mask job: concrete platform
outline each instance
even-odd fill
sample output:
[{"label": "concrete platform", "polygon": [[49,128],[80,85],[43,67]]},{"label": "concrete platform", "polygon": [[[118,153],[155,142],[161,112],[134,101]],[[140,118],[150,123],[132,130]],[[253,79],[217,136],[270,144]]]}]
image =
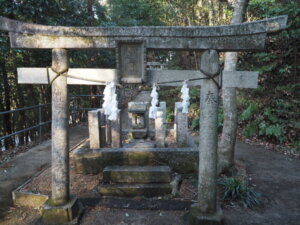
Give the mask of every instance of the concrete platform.
[{"label": "concrete platform", "polygon": [[166,166],[109,166],[103,169],[103,178],[104,182],[109,183],[133,183],[137,184],[156,183],[170,183],[171,181],[171,171],[170,167]]}]

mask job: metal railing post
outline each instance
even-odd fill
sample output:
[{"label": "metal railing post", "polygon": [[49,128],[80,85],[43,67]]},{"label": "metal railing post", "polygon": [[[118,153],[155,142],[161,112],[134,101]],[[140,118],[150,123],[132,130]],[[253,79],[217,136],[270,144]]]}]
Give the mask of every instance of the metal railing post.
[{"label": "metal railing post", "polygon": [[42,132],[43,126],[41,125],[42,123],[42,105],[39,104],[38,109],[38,114],[39,126],[40,124],[39,129],[39,139],[41,143],[42,140]]}]

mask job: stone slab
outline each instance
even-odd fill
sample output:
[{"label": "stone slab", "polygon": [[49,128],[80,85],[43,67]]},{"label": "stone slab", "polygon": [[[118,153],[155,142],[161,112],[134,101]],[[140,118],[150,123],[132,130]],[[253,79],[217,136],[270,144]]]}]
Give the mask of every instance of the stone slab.
[{"label": "stone slab", "polygon": [[16,190],[12,192],[12,194],[14,205],[21,206],[25,206],[35,208],[37,208],[41,206],[47,201],[49,197],[46,195],[33,193],[20,191],[21,190]]},{"label": "stone slab", "polygon": [[[241,35],[242,36],[201,37],[197,38],[193,37],[164,37],[162,41],[162,37],[146,37],[145,44],[149,49],[178,50],[199,50],[214,49],[222,51],[238,51],[261,50],[265,49],[265,45],[266,33],[259,33],[257,34],[248,34],[247,36]],[[35,34],[30,35],[18,33],[10,33],[11,46],[12,48],[27,49],[35,49],[33,48],[46,49],[60,48],[69,49],[115,49],[118,42],[135,41],[137,42],[143,40],[143,37],[100,37],[80,36],[76,37],[66,36],[54,36]]]},{"label": "stone slab", "polygon": [[[148,69],[147,72],[147,83],[150,85],[157,82],[161,86],[182,86],[184,80],[188,80],[187,81],[188,86],[203,86],[203,80],[192,80],[195,79],[203,79],[207,77],[200,71],[188,70],[152,70]],[[257,88],[258,84],[258,72],[242,71],[223,71],[223,78],[218,78],[220,79],[219,83],[222,83],[223,88],[231,87],[240,88]]]},{"label": "stone slab", "polygon": [[196,172],[198,169],[198,160],[199,154],[198,149],[194,148],[126,148],[122,148],[114,149],[106,148],[96,149],[92,150],[88,148],[79,148],[73,152],[72,159],[74,160],[76,172],[86,174],[95,174],[103,171],[106,166],[120,165],[135,166],[158,165],[168,165],[173,171],[184,174]]},{"label": "stone slab", "polygon": [[129,102],[128,105],[128,112],[131,113],[145,113],[147,109],[147,103],[145,102]]},{"label": "stone slab", "polygon": [[241,71],[223,71],[223,73],[222,86],[225,88],[232,88],[230,87],[239,88],[257,88],[258,86],[258,78],[259,72]]},{"label": "stone slab", "polygon": [[171,181],[171,171],[170,167],[166,166],[109,166],[104,168],[103,173],[103,179],[105,183],[133,183],[137,184],[154,183],[170,183]]},{"label": "stone slab", "polygon": [[145,61],[145,49],[144,42],[142,41],[134,42],[130,41],[126,41],[128,42],[118,42],[117,53],[117,67],[122,84],[123,83],[141,83],[144,81],[145,73],[145,66],[146,68]]},{"label": "stone slab", "polygon": [[204,37],[219,36],[242,35],[247,35],[253,33],[275,32],[285,28],[287,22],[288,16],[284,15],[257,21],[233,25],[211,26],[190,26],[186,27],[172,26],[146,26],[124,27],[78,27],[56,26],[52,26],[28,23],[15,20],[0,16],[0,30],[28,34],[39,34],[61,36],[88,36],[95,37],[93,36],[110,37],[154,37],[152,36],[161,37]]},{"label": "stone slab", "polygon": [[71,49],[88,48],[116,48],[119,42],[124,41],[144,41],[147,48],[156,49],[212,49],[228,51],[263,49],[264,47],[266,33],[275,32],[285,28],[287,21],[287,16],[280,16],[264,20],[236,25],[213,26],[165,27],[73,27],[51,26],[23,23],[19,21],[9,19],[4,17],[0,17],[0,29],[4,31],[10,31],[11,48],[42,48],[46,49],[61,48]]},{"label": "stone slab", "polygon": [[[199,71],[193,70],[160,70],[148,69],[147,72],[147,83],[150,85],[154,83],[158,83],[160,87],[161,86],[182,86],[184,80],[195,79],[201,78],[205,78],[204,74]],[[198,81],[188,81],[188,85],[191,86],[200,86],[202,82],[201,80],[196,80]]]},{"label": "stone slab", "polygon": [[[147,74],[146,81],[148,85],[152,85],[153,83],[157,83],[161,86],[182,86],[182,82],[189,79],[188,84],[190,86],[202,86],[202,80],[193,80],[191,79],[205,78],[205,75],[201,71],[185,70],[160,70],[148,69]],[[71,68],[68,72],[69,77],[67,79],[68,85],[105,85],[106,82],[118,82],[117,69],[96,69],[88,68],[84,69],[76,68]],[[240,71],[223,71],[223,76],[222,85],[225,89],[227,87],[246,88],[257,88],[258,84],[258,72]],[[21,68],[17,68],[18,76],[18,83],[23,84],[49,84],[49,81],[53,80],[56,75],[50,68],[48,77],[46,68]],[[147,102],[130,102],[128,106],[128,112],[144,113],[147,109]],[[142,105],[146,103],[146,107]]]},{"label": "stone slab", "polygon": [[154,142],[145,140],[143,139],[138,139],[134,140],[126,144],[124,144],[124,147],[127,148],[136,148],[140,149],[145,148],[154,148],[155,146]]},{"label": "stone slab", "polygon": [[[104,69],[84,68],[86,69],[78,68],[70,68],[68,71],[67,85],[104,85],[108,82],[112,82],[113,81],[118,83],[117,69]],[[17,68],[18,76],[18,83],[23,84],[47,84],[54,79],[56,75],[50,67],[48,70],[49,78],[47,72],[47,68],[26,68],[20,67],[22,68]]]},{"label": "stone slab", "polygon": [[167,194],[171,194],[172,189],[170,184],[101,184],[98,190],[101,195],[114,196],[126,196],[130,197],[137,196],[147,196],[145,197],[161,196]]}]

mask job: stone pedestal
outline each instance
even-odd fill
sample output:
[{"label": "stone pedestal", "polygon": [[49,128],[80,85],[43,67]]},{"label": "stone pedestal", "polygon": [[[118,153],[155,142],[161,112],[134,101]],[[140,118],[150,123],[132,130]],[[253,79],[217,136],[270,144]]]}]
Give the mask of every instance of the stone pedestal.
[{"label": "stone pedestal", "polygon": [[43,205],[42,214],[42,220],[44,224],[78,224],[78,221],[80,216],[83,211],[83,207],[81,203],[76,199],[78,198],[73,197],[66,204],[57,206],[52,204],[51,200],[45,201],[47,202]]},{"label": "stone pedestal", "polygon": [[213,213],[202,213],[200,209],[199,208],[199,204],[193,204],[190,209],[189,216],[189,225],[223,225],[224,223],[223,213],[220,207]]},{"label": "stone pedestal", "polygon": [[160,107],[159,107],[157,112],[157,116],[155,120],[155,135],[156,147],[165,147],[166,128],[166,103],[164,102],[160,102]]},{"label": "stone pedestal", "polygon": [[121,113],[119,109],[118,111],[117,120],[113,121],[110,121],[111,131],[111,147],[114,148],[118,148],[122,147],[122,138],[121,121]]},{"label": "stone pedestal", "polygon": [[183,113],[182,112],[182,107],[181,102],[176,102],[175,105],[175,122],[174,127],[176,140],[178,147],[184,147],[188,146],[188,115]]},{"label": "stone pedestal", "polygon": [[88,124],[89,130],[90,148],[92,149],[96,149],[100,148],[105,147],[106,139],[106,121],[103,109],[99,109],[97,110],[93,110],[88,112]]}]

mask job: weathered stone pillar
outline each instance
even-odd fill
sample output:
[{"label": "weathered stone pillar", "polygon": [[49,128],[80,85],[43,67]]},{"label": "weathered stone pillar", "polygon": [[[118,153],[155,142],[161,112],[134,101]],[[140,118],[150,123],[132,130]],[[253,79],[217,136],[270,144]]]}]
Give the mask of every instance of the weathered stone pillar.
[{"label": "weathered stone pillar", "polygon": [[198,203],[191,206],[190,215],[190,224],[222,224],[222,213],[221,209],[217,208],[216,203],[217,173],[217,146],[218,138],[217,133],[218,111],[218,99],[219,89],[216,83],[218,81],[216,76],[220,73],[219,58],[218,53],[214,50],[207,50],[202,54],[200,67],[202,72],[212,79],[205,79],[201,85],[200,100],[200,132],[199,155],[199,169],[198,192]]},{"label": "weathered stone pillar", "polygon": [[57,73],[57,75],[52,82],[52,140],[51,138],[52,145],[52,159],[51,163],[52,171],[52,191],[51,198],[44,204],[43,209],[42,218],[44,224],[60,224],[67,223],[73,220],[75,220],[79,213],[81,207],[76,198],[70,198],[69,187],[69,140],[68,129],[69,111],[67,81],[67,77],[61,74],[68,71],[68,59],[67,50],[63,49],[52,49],[52,70]]},{"label": "weathered stone pillar", "polygon": [[166,128],[166,102],[160,102],[160,105],[157,112],[157,116],[155,120],[155,136],[156,146],[159,147],[165,147]]},{"label": "weathered stone pillar", "polygon": [[182,107],[181,102],[176,102],[175,105],[175,127],[174,125],[175,130],[175,134],[176,140],[178,147],[186,147],[188,144],[188,115],[183,113],[182,112]]},{"label": "weathered stone pillar", "polygon": [[106,122],[105,120],[106,124],[105,126],[106,132],[106,143],[108,144],[112,144],[112,133],[111,128],[112,130],[111,126],[111,122],[112,121],[108,120],[108,116],[104,116],[106,117]]},{"label": "weathered stone pillar", "polygon": [[93,110],[88,112],[88,121],[89,131],[90,147],[91,149],[95,149],[102,148],[106,146],[106,136],[107,136],[106,132],[107,128],[106,122],[106,116],[104,115],[104,111],[101,107],[101,109]]},{"label": "weathered stone pillar", "polygon": [[118,110],[117,120],[114,121],[110,121],[111,133],[111,147],[114,148],[121,148],[122,146],[122,137],[121,120],[121,110]]},{"label": "weathered stone pillar", "polygon": [[[68,108],[69,110],[68,98],[67,77],[61,75],[56,77],[52,83],[52,152],[52,193],[51,198],[54,204],[61,205],[65,204],[69,199],[69,146],[68,123],[69,115]],[[52,49],[52,70],[57,73],[67,72],[69,66],[69,62],[67,52],[67,50],[63,49]]]},{"label": "weathered stone pillar", "polygon": [[90,148],[92,149],[96,149],[100,148],[101,142],[101,131],[100,114],[100,110],[93,110],[88,112],[88,124],[89,132]]}]

